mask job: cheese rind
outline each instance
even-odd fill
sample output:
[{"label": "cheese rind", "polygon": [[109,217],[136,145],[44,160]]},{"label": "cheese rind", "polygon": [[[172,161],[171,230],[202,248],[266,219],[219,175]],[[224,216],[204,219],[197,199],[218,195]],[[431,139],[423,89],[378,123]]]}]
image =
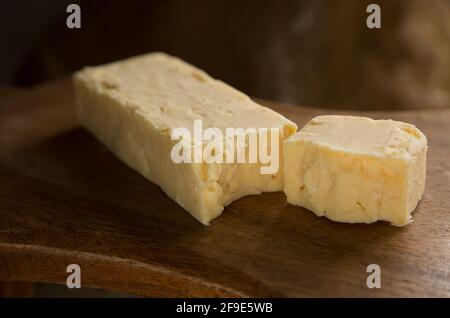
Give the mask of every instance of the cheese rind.
[{"label": "cheese rind", "polygon": [[325,216],[335,221],[355,223],[370,223],[380,220],[388,221],[397,226],[403,226],[411,222],[411,213],[421,198],[425,187],[427,140],[424,134],[413,125],[391,120],[374,120],[364,117],[342,116],[317,116],[296,134],[287,139],[284,144],[285,193],[289,203],[307,208],[319,216]]},{"label": "cheese rind", "polygon": [[247,96],[222,82],[213,79],[202,71],[178,59],[162,53],[153,53],[102,66],[84,69],[76,74],[74,78],[78,113],[83,125],[123,161],[151,181],[159,185],[165,193],[193,215],[197,220],[206,225],[213,219],[221,214],[224,206],[245,195],[256,194],[266,191],[281,191],[283,187],[282,150],[280,145],[280,170],[273,174],[260,174],[261,163],[173,163],[170,153],[176,142],[171,140],[171,131],[176,128],[186,128],[193,134],[194,120],[201,119],[204,127],[214,127],[219,129],[225,134],[226,128],[274,128],[280,131],[280,143],[296,131],[296,125],[279,114],[254,102]]}]

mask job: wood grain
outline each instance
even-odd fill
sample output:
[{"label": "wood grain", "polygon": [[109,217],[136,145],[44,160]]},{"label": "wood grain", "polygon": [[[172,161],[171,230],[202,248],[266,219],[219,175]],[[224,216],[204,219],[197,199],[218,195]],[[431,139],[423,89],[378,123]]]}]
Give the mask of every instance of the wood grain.
[{"label": "wood grain", "polygon": [[0,298],[28,298],[33,297],[33,290],[34,284],[30,282],[0,282]]},{"label": "wood grain", "polygon": [[[317,216],[307,210],[287,204],[283,193],[270,193],[242,198],[228,206],[221,217],[205,228],[164,194],[159,188],[128,168],[84,130],[76,127],[70,84],[67,79],[26,90],[14,91],[2,96],[0,102],[0,280],[9,281],[66,283],[66,265],[73,263],[81,265],[83,287],[96,287],[138,295],[151,296],[251,296],[297,297],[324,296],[394,297],[450,296],[450,173],[449,146],[450,140],[449,111],[356,113],[378,118],[392,118],[416,124],[427,135],[429,142],[427,185],[424,197],[414,214],[414,223],[404,228],[397,228],[381,222],[370,225],[339,224]],[[269,103],[272,107],[301,125],[324,110]],[[382,272],[382,288],[374,291],[366,287],[366,266],[373,263],[380,264]]]}]

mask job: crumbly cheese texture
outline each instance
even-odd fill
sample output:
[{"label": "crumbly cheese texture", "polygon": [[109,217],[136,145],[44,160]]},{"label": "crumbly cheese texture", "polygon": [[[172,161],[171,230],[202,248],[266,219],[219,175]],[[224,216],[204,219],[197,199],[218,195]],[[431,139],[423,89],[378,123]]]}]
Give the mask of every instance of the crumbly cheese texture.
[{"label": "crumbly cheese texture", "polygon": [[426,170],[427,140],[424,134],[413,125],[391,120],[375,120],[364,117],[342,116],[317,116],[296,134],[286,140],[284,146],[285,152],[284,156],[285,182],[284,190],[289,203],[307,208],[319,216],[325,216],[334,221],[354,223],[371,223],[381,219],[397,226],[404,226],[412,221],[411,214],[424,193]]},{"label": "crumbly cheese texture", "polygon": [[[79,116],[83,125],[123,161],[151,181],[159,185],[165,193],[193,215],[197,220],[206,225],[213,219],[221,214],[224,206],[245,195],[258,194],[264,191],[279,191],[283,190],[282,141],[296,131],[296,125],[279,114],[252,101],[249,97],[224,83],[214,79],[204,72],[174,57],[161,53],[152,53],[103,66],[86,68],[76,74],[74,80]],[[187,128],[193,135],[194,119],[203,120],[203,128],[214,127],[220,129],[225,136],[225,128],[275,128],[279,130],[281,147],[279,147],[280,169],[275,174],[260,174],[261,163],[174,163],[171,157],[171,151],[175,142],[171,140],[171,131],[176,128]]]}]

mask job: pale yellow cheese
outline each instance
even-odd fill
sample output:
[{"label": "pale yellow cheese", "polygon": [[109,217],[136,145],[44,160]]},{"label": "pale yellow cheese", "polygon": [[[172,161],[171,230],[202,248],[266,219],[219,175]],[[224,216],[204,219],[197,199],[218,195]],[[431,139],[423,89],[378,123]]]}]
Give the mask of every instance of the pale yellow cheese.
[{"label": "pale yellow cheese", "polygon": [[[258,194],[264,191],[281,191],[283,187],[283,170],[281,165],[278,172],[271,174],[260,174],[261,163],[174,163],[170,155],[175,142],[171,140],[171,131],[176,128],[186,128],[192,131],[195,119],[202,119],[204,127],[216,127],[225,133],[226,128],[275,128],[280,130],[280,142],[296,131],[296,125],[279,114],[252,101],[249,97],[220,81],[213,79],[202,71],[174,57],[161,53],[153,53],[102,66],[84,69],[75,75],[75,84],[79,114],[82,124],[122,160],[149,180],[159,185],[165,193],[205,225],[221,214],[224,206],[245,195]],[[282,164],[282,151],[281,146],[279,150],[280,162]]]},{"label": "pale yellow cheese", "polygon": [[427,140],[424,134],[414,126],[406,123],[390,120],[374,120],[364,117],[340,116],[320,116],[311,120],[305,127],[285,141],[284,167],[285,171],[285,192],[289,203],[307,208],[319,216],[325,216],[335,221],[355,223],[370,223],[379,220],[389,221],[392,225],[403,226],[411,222],[411,213],[421,198],[425,187]]}]

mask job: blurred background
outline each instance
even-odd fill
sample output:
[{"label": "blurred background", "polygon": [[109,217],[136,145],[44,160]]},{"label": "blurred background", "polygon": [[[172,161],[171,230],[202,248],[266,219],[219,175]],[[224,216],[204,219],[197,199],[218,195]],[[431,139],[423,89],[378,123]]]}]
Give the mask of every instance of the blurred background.
[{"label": "blurred background", "polygon": [[[450,0],[281,0],[218,0],[88,1],[44,0],[38,1],[0,0],[0,29],[1,51],[0,85],[26,86],[67,75],[87,65],[96,65],[151,51],[163,51],[180,57],[252,96],[290,103],[329,108],[373,110],[390,109],[421,109],[450,107]],[[368,29],[366,25],[366,8],[369,3],[378,3],[381,7],[382,29]],[[81,7],[81,29],[67,29],[66,24],[66,8],[69,3],[78,3]]]}]

